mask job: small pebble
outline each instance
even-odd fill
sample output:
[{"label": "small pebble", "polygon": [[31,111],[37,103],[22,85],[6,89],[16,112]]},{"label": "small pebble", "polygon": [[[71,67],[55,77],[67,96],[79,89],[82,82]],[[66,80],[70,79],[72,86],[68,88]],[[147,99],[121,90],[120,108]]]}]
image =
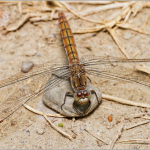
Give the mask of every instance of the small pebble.
[{"label": "small pebble", "polygon": [[35,131],[40,135],[44,134],[44,130],[40,128],[39,128]]},{"label": "small pebble", "polygon": [[36,53],[38,54],[35,54],[36,57],[40,57],[40,54]]},{"label": "small pebble", "polygon": [[29,50],[31,51],[27,51],[23,54],[26,56],[31,57],[29,56],[33,56],[38,52],[35,50]]},{"label": "small pebble", "polygon": [[27,61],[23,62],[21,67],[21,71],[25,73],[29,72],[33,67],[34,65],[34,63],[30,61]]}]

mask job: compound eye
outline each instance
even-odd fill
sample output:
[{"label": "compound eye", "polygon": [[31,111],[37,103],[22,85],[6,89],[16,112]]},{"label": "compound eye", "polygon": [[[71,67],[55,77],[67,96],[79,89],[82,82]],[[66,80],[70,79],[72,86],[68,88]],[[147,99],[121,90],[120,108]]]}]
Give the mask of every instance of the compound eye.
[{"label": "compound eye", "polygon": [[84,91],[83,94],[85,97],[88,97],[88,92],[86,91]]},{"label": "compound eye", "polygon": [[79,91],[77,94],[77,97],[81,97],[82,95],[81,91],[80,93]]}]

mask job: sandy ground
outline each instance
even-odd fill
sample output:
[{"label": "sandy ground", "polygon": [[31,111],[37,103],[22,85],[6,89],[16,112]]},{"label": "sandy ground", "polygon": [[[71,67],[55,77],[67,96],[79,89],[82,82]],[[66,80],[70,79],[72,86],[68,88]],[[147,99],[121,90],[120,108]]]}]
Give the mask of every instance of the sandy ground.
[{"label": "sandy ground", "polygon": [[[119,123],[120,119],[126,116],[131,116],[131,114],[144,113],[150,116],[150,109],[140,108],[142,107],[129,106],[106,100],[103,99],[101,105],[92,113],[89,116],[81,118],[77,118],[73,126],[74,134],[71,130],[73,122],[71,118],[58,119],[54,124],[63,123],[64,127],[61,129],[71,135],[76,134],[76,138],[71,141],[63,136],[52,128],[50,126],[43,118],[27,110],[23,106],[19,109],[9,118],[7,120],[0,124],[0,148],[3,149],[55,149],[53,148],[62,149],[102,149],[109,148],[109,145],[106,145],[99,141],[84,130],[85,128],[95,135],[101,138],[109,144],[114,138],[118,131]],[[62,57],[66,57],[62,45],[58,27],[58,20],[54,20],[52,21],[32,23],[28,21],[21,28],[16,31],[3,35],[3,31],[0,31],[0,81],[20,71],[22,62],[26,60],[32,61],[37,65],[53,59],[57,59]],[[124,57],[108,32],[101,31],[96,33],[74,35],[76,43],[78,49],[79,57],[83,57],[85,55],[99,55],[99,56],[108,54],[112,56],[117,56]],[[102,93],[108,94],[132,100],[133,101],[146,103],[150,104],[150,95],[149,88],[134,84],[121,81],[113,81],[96,77],[90,76],[93,85],[101,89]],[[129,30],[117,29],[117,31],[127,52],[131,57],[135,52],[140,50],[140,52],[136,58],[150,58],[150,36],[142,34]],[[150,123],[142,125],[129,130],[124,130],[119,141],[134,139],[150,139]],[[150,14],[149,8],[145,8],[135,17],[131,16],[128,22],[133,23],[139,27],[141,27],[146,19]],[[23,83],[19,83],[5,88],[0,89],[0,102],[5,100]],[[78,19],[71,19],[69,22],[72,29],[90,27],[96,26],[96,24],[91,23]],[[150,146],[146,144],[128,144],[116,143],[114,147],[116,149],[148,149]],[[111,17],[115,12],[119,11],[119,9],[113,9],[115,10],[110,10],[89,16],[89,18],[95,19]],[[42,101],[42,96],[40,96],[28,102],[27,104],[34,108],[41,110]],[[0,6],[0,8],[8,10],[11,14],[12,20],[19,17],[17,14],[18,11],[17,6],[13,5],[8,7]],[[144,120],[140,118],[125,121],[125,127]],[[145,27],[145,30],[150,32],[150,19]],[[111,123],[108,120],[108,116],[112,115],[113,119]],[[49,108],[44,108],[44,111],[52,112]],[[87,49],[87,45],[91,45],[91,50]],[[84,5],[82,9],[90,6]],[[73,5],[78,9],[77,5]],[[48,42],[54,42],[53,44]]]}]

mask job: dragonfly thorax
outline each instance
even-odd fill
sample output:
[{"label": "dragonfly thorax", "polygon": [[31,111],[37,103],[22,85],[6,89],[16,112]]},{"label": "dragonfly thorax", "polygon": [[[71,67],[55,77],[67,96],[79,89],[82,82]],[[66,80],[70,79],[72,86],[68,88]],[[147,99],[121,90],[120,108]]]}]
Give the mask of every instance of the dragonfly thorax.
[{"label": "dragonfly thorax", "polygon": [[84,66],[81,64],[73,64],[70,69],[71,69],[71,74],[70,79],[72,87],[75,92],[77,91],[86,89],[87,79],[85,72]]}]

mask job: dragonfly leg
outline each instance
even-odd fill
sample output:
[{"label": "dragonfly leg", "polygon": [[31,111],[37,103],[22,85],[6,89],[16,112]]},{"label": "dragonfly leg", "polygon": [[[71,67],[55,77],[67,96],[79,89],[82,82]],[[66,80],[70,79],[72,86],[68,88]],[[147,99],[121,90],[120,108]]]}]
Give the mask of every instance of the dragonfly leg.
[{"label": "dragonfly leg", "polygon": [[[85,112],[87,112],[90,108],[91,104],[90,100],[89,102],[89,106],[85,111],[84,113],[81,113],[76,107],[73,107],[75,111],[81,116],[82,116],[83,118]],[[74,106],[75,102],[74,101],[73,106]]]},{"label": "dragonfly leg", "polygon": [[91,90],[91,93],[96,95],[96,98],[99,106],[100,103],[98,99],[98,97],[95,91],[93,90]]},{"label": "dragonfly leg", "polygon": [[59,78],[64,79],[64,76],[58,75],[54,73],[51,74],[54,75]]},{"label": "dragonfly leg", "polygon": [[75,94],[71,92],[67,92],[65,95],[64,102],[61,106],[61,109],[64,109],[62,108],[65,103],[66,99],[66,96],[70,96],[73,97],[74,95]]},{"label": "dragonfly leg", "polygon": [[87,75],[87,79],[91,82],[91,80]]}]

